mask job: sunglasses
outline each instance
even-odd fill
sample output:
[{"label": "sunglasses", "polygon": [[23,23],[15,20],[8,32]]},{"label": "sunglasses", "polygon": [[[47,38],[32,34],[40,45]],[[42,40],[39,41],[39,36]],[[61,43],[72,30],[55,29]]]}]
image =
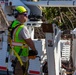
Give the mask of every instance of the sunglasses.
[{"label": "sunglasses", "polygon": [[27,13],[22,14],[27,17],[28,17]]}]

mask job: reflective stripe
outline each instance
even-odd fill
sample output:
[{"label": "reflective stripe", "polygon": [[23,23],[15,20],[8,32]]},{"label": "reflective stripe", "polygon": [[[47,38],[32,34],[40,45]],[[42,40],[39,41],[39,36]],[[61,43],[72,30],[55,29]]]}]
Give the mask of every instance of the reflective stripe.
[{"label": "reflective stripe", "polygon": [[0,70],[7,70],[7,68],[3,66],[0,66]]},{"label": "reflective stripe", "polygon": [[[18,42],[13,42],[12,41],[11,46],[23,46],[23,44]],[[28,47],[26,43],[24,46],[24,47]]]},{"label": "reflective stripe", "polygon": [[39,71],[29,70],[29,74],[40,75],[40,72]]}]

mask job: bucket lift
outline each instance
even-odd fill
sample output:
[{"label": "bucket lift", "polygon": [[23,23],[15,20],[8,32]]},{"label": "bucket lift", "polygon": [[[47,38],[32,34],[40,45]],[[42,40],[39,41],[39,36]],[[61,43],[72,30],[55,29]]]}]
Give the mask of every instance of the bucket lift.
[{"label": "bucket lift", "polygon": [[[48,67],[48,75],[59,75],[60,69],[59,71],[60,65],[59,66],[60,63],[60,53],[59,49],[60,51],[59,46],[60,42],[59,44],[60,40],[61,32],[57,27],[56,24],[51,24],[43,23],[42,25],[43,31],[44,31],[46,36],[45,40],[46,44],[47,57]],[[44,28],[45,28],[45,29],[44,30]],[[57,32],[56,33],[56,31],[57,31]]]},{"label": "bucket lift", "polygon": [[65,34],[69,37],[67,38],[62,40],[61,36],[63,32],[57,28],[55,24],[51,24],[43,23],[42,25],[43,31],[44,31],[46,36],[45,40],[46,46],[47,55],[48,69],[48,75],[62,75],[73,74],[74,71],[75,59],[76,61],[75,57],[75,53],[74,55],[75,49],[74,51],[75,47],[75,43],[74,45],[73,42],[76,43],[72,40],[74,40],[74,35],[70,33],[69,34]]}]

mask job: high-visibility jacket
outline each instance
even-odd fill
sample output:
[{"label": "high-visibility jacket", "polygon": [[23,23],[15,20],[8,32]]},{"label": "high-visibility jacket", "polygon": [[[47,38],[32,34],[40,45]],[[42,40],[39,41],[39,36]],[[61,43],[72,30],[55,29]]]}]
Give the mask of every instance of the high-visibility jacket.
[{"label": "high-visibility jacket", "polygon": [[[29,49],[27,43],[26,45],[24,38],[23,40],[19,39],[19,36],[18,36],[20,32],[24,26],[22,23],[21,25],[18,24],[20,24],[16,19],[12,24],[11,26],[14,27],[17,25],[19,25],[15,30],[14,31],[12,35],[13,35],[12,44],[14,50],[15,50],[18,54],[21,48],[22,50],[22,54],[21,52],[20,56],[28,56]],[[22,47],[23,47],[23,48],[22,49]]]}]

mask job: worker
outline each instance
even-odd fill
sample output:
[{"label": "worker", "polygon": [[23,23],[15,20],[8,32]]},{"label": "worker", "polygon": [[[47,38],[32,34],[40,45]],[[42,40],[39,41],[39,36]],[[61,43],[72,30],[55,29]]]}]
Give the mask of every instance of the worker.
[{"label": "worker", "polygon": [[[19,61],[17,61],[15,68],[15,73],[14,71],[15,74],[13,75],[22,75],[28,75],[29,59],[28,60],[29,50],[29,46],[33,54],[34,53],[36,56],[38,53],[38,52],[35,47],[34,43],[31,38],[29,32],[27,28],[24,24],[28,19],[27,10],[27,9],[22,6],[18,6],[15,8],[14,15],[16,20],[13,21],[11,25],[12,29],[13,29],[13,33],[11,33],[12,35],[11,34],[12,38],[12,42],[13,48],[16,52],[17,53],[19,53],[20,49],[22,49],[22,51],[20,55],[21,58],[25,68],[25,70],[24,74],[23,73],[21,66]],[[12,54],[11,60],[14,60],[14,57],[17,57],[15,55],[13,56]],[[34,60],[36,58],[34,55]]]}]

